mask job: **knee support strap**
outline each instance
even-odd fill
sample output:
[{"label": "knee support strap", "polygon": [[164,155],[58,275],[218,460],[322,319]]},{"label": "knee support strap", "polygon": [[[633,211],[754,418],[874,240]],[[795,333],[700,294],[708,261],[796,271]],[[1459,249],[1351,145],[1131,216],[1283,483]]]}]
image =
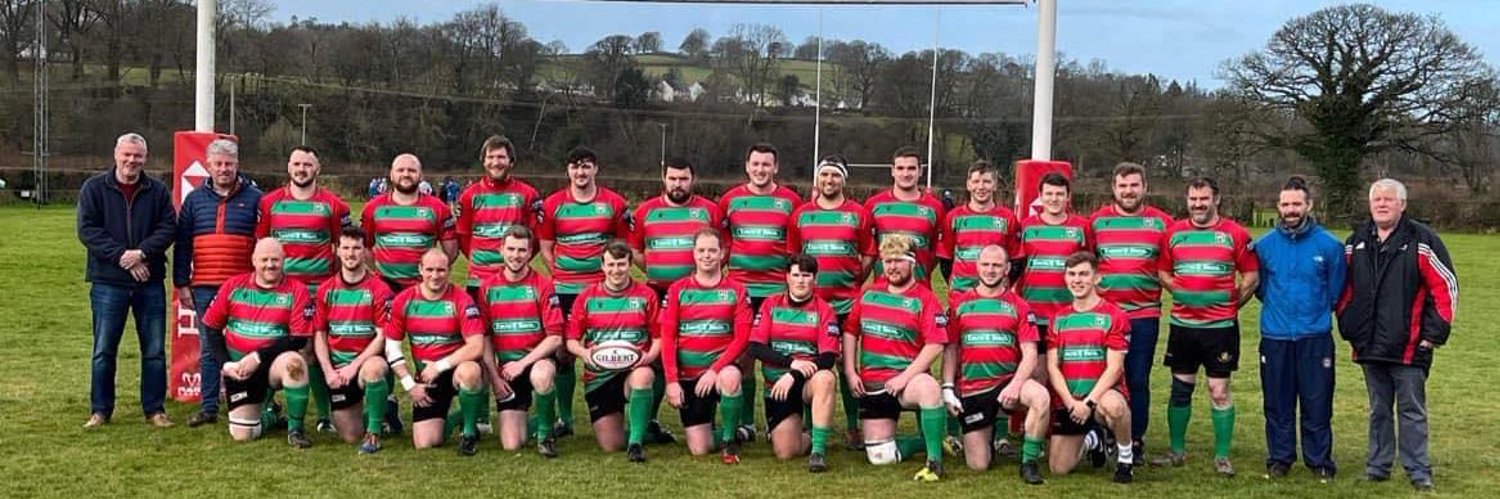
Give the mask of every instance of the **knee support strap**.
[{"label": "knee support strap", "polygon": [[893,439],[878,442],[872,441],[865,442],[865,448],[869,462],[873,465],[886,465],[898,463],[901,459],[900,452],[896,443]]},{"label": "knee support strap", "polygon": [[249,432],[252,440],[257,439],[261,436],[263,429],[262,423],[259,418],[253,419],[241,419],[230,417],[228,421],[231,431],[236,428]]},{"label": "knee support strap", "polygon": [[1192,397],[1196,384],[1183,381],[1173,376],[1170,393],[1169,405],[1179,407],[1190,406]]}]

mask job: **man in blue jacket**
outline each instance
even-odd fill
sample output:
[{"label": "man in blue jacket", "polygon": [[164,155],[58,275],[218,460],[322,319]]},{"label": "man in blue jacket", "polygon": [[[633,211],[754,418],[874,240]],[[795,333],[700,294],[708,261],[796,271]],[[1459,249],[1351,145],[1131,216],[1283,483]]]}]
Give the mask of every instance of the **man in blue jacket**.
[{"label": "man in blue jacket", "polygon": [[1331,420],[1334,383],[1332,324],[1331,316],[1343,289],[1347,270],[1341,242],[1311,217],[1312,195],[1304,179],[1295,175],[1285,183],[1280,192],[1278,206],[1280,221],[1277,227],[1254,243],[1260,263],[1262,281],[1255,294],[1263,303],[1260,319],[1261,341],[1260,345],[1261,375],[1268,455],[1266,463],[1268,478],[1283,478],[1296,460],[1297,430],[1296,417],[1299,405],[1303,462],[1323,481],[1330,480],[1336,472],[1332,454]]},{"label": "man in blue jacket", "polygon": [[92,313],[93,345],[91,372],[91,415],[83,427],[96,428],[109,422],[114,408],[117,353],[123,334],[127,315],[134,312],[141,357],[141,404],[148,424],[162,428],[173,426],[164,409],[167,379],[165,355],[166,297],[164,285],[166,252],[173,241],[175,222],[170,190],[161,182],[143,173],[147,155],[147,143],[143,137],[133,132],[118,137],[114,150],[114,167],[85,181],[79,195],[77,218],[77,236],[87,251],[85,280],[91,283],[90,302]]}]

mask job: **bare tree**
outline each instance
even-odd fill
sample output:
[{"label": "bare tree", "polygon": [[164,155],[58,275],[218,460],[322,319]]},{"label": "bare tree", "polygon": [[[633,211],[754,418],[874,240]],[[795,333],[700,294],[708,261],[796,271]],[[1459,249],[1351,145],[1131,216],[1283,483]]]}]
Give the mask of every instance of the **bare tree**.
[{"label": "bare tree", "polygon": [[711,45],[710,34],[705,30],[701,28],[697,28],[687,34],[679,46],[679,52],[684,55],[697,60],[705,60],[709,52]]},{"label": "bare tree", "polygon": [[84,39],[98,22],[98,15],[89,0],[56,0],[47,12],[50,22],[57,31],[58,40],[67,47],[72,65],[72,78],[81,80],[84,75],[83,55]]},{"label": "bare tree", "polygon": [[19,81],[19,56],[22,51],[30,42],[34,36],[33,31],[33,15],[35,14],[36,0],[7,0],[0,3],[0,50],[5,53],[0,56],[5,64],[4,69],[12,81]]},{"label": "bare tree", "polygon": [[857,97],[857,109],[864,110],[872,101],[884,67],[892,62],[892,54],[880,45],[857,40],[852,42],[839,44],[829,48],[829,59],[848,75],[848,83],[854,97]]},{"label": "bare tree", "polygon": [[636,54],[650,54],[660,52],[662,47],[662,40],[660,32],[653,31],[642,33],[636,37],[634,44]]}]

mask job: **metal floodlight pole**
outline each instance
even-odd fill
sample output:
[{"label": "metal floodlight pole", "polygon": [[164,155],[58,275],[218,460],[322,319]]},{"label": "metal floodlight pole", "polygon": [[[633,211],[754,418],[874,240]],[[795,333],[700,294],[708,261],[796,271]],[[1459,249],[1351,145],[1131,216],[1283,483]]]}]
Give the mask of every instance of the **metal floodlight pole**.
[{"label": "metal floodlight pole", "polygon": [[1037,49],[1035,69],[1032,151],[1031,160],[1050,160],[1052,156],[1052,142],[1054,85],[1056,65],[1056,32],[1057,10],[1056,0],[1038,0],[1039,9]]},{"label": "metal floodlight pole", "polygon": [[668,125],[665,123],[658,123],[660,131],[660,154],[659,165],[665,165],[666,138],[666,130]]},{"label": "metal floodlight pole", "polygon": [[297,105],[301,108],[301,134],[300,145],[307,145],[306,133],[307,129],[307,112],[311,105],[306,103],[301,103]]},{"label": "metal floodlight pole", "polygon": [[48,144],[50,140],[50,122],[48,64],[50,54],[47,47],[47,34],[46,1],[37,1],[36,24],[35,30],[36,41],[33,48],[34,70],[34,131],[32,152],[33,156],[34,181],[32,201],[38,209],[46,202],[48,192],[47,175]]},{"label": "metal floodlight pole", "polygon": [[214,132],[215,74],[215,20],[217,12],[217,0],[199,0],[197,10],[195,94],[195,132]]},{"label": "metal floodlight pole", "polygon": [[926,186],[930,191],[932,184],[932,172],[934,164],[933,152],[934,148],[935,118],[935,102],[939,53],[939,44],[941,11],[935,9],[933,54],[929,106],[929,122],[927,138],[927,151]]}]

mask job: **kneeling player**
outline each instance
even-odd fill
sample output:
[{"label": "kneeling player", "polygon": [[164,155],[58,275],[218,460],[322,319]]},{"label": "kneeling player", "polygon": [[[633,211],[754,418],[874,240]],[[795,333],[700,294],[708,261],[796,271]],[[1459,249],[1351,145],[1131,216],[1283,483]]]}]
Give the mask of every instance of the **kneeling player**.
[{"label": "kneeling player", "polygon": [[[397,294],[392,304],[385,332],[387,358],[413,403],[413,445],[419,449],[435,447],[443,443],[452,428],[446,424],[453,398],[458,398],[462,430],[458,451],[461,455],[470,456],[477,452],[478,439],[477,419],[485,404],[485,382],[479,360],[484,350],[484,326],[481,312],[464,291],[449,282],[450,260],[440,249],[434,248],[422,255],[420,266],[421,282]],[[409,368],[402,355],[402,340],[411,336],[411,352],[415,365]]]},{"label": "kneeling player", "polygon": [[548,458],[558,456],[552,430],[556,368],[551,358],[562,343],[563,316],[551,279],[532,270],[530,264],[534,239],[531,231],[523,226],[511,226],[503,239],[501,251],[505,268],[482,281],[479,291],[479,302],[488,319],[490,340],[482,358],[494,389],[499,415],[499,432],[502,448],[512,451],[520,449],[527,440],[527,416],[534,394],[537,402],[537,427],[538,453]]},{"label": "kneeling player", "polygon": [[1056,400],[1052,435],[1049,445],[1049,466],[1053,474],[1068,474],[1081,460],[1083,451],[1087,450],[1095,467],[1103,467],[1107,448],[1100,424],[1114,432],[1117,443],[1117,463],[1113,480],[1119,484],[1133,481],[1130,415],[1123,376],[1124,358],[1128,349],[1129,319],[1121,309],[1098,296],[1097,287],[1100,277],[1097,271],[1097,261],[1092,253],[1078,252],[1065,261],[1065,277],[1068,288],[1074,299],[1070,306],[1059,311],[1052,321],[1048,341],[1048,369]]},{"label": "kneeling player", "polygon": [[726,277],[723,270],[723,246],[721,233],[715,228],[704,228],[695,233],[693,239],[694,273],[677,281],[668,289],[660,326],[667,401],[680,412],[689,451],[694,455],[703,455],[713,451],[715,442],[713,433],[714,411],[722,398],[720,435],[718,441],[724,444],[722,461],[727,464],[739,463],[739,443],[735,436],[744,402],[741,384],[742,375],[737,363],[746,349],[752,318],[747,290],[743,285]]},{"label": "kneeling player", "polygon": [[[621,241],[612,241],[605,246],[602,268],[606,279],[580,292],[574,303],[567,326],[567,349],[575,356],[585,360],[585,398],[598,444],[604,451],[613,452],[626,448],[630,462],[645,462],[645,455],[642,445],[647,426],[651,419],[654,375],[651,365],[660,355],[661,345],[656,341],[658,324],[655,319],[659,311],[658,298],[650,288],[633,280],[630,275],[632,255],[629,246]],[[609,370],[597,365],[593,354],[602,343],[629,344],[639,355],[634,365],[618,370]],[[623,417],[628,402],[628,435]]]},{"label": "kneeling player", "polygon": [[1037,461],[1046,435],[1050,405],[1047,389],[1027,375],[1016,376],[1017,372],[1032,373],[1039,362],[1036,347],[1038,336],[1028,304],[1003,284],[1009,265],[1005,249],[997,245],[988,245],[981,249],[977,257],[978,282],[972,290],[951,297],[948,330],[949,343],[946,348],[943,365],[943,396],[951,413],[959,417],[964,436],[964,452],[968,466],[975,470],[988,469],[992,462],[992,442],[997,416],[1001,413],[1025,412],[1020,475],[1029,484],[1039,484],[1043,481]]},{"label": "kneeling player", "polygon": [[314,345],[318,363],[322,366],[333,412],[332,423],[346,443],[361,442],[359,452],[366,455],[381,449],[380,435],[388,407],[387,398],[391,391],[388,366],[384,358],[383,320],[387,315],[393,295],[388,286],[367,269],[363,231],[356,226],[343,229],[336,250],[341,266],[339,273],[320,283],[315,301],[317,312],[314,322]]},{"label": "kneeling player", "polygon": [[253,272],[232,278],[224,283],[202,319],[205,326],[223,330],[230,362],[223,364],[222,373],[229,404],[229,431],[235,441],[248,441],[258,438],[275,414],[261,411],[271,390],[284,389],[287,402],[288,443],[299,448],[311,447],[312,443],[303,430],[303,421],[310,393],[307,362],[299,352],[305,346],[311,331],[314,310],[304,285],[286,280],[282,267],[284,256],[281,244],[272,238],[263,238],[257,242],[252,255]]},{"label": "kneeling player", "polygon": [[[796,255],[790,258],[786,274],[787,292],[766,298],[760,309],[759,320],[751,333],[749,350],[760,361],[765,382],[765,416],[775,454],[780,460],[810,452],[808,467],[811,473],[827,471],[826,446],[832,427],[833,406],[837,380],[833,372],[838,354],[840,334],[835,313],[831,306],[814,294],[813,287],[818,269],[816,259],[806,255]],[[804,412],[811,405],[811,435],[805,433]]]},{"label": "kneeling player", "polygon": [[[859,399],[867,456],[872,464],[892,464],[925,448],[928,464],[913,477],[920,481],[938,481],[942,475],[942,443],[946,422],[946,413],[937,381],[929,373],[931,363],[941,355],[946,341],[946,316],[934,294],[912,277],[916,260],[909,237],[901,234],[886,235],[879,246],[885,276],[858,293],[844,328],[843,345],[844,358],[843,365],[851,389]],[[896,426],[902,410],[919,410],[921,439],[896,439]]]}]

